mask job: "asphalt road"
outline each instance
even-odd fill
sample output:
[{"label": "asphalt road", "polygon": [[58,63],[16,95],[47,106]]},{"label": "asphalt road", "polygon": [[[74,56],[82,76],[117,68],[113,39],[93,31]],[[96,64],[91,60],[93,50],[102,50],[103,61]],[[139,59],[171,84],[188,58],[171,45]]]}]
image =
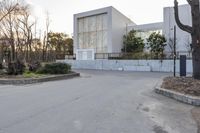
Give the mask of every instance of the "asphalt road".
[{"label": "asphalt road", "polygon": [[107,71],[77,70],[82,73],[80,78],[31,85],[21,86],[0,86],[0,133],[197,133],[197,125],[192,118],[191,112],[192,106],[186,105],[154,93],[152,88],[156,85],[157,81],[168,74],[164,73],[124,72]]}]

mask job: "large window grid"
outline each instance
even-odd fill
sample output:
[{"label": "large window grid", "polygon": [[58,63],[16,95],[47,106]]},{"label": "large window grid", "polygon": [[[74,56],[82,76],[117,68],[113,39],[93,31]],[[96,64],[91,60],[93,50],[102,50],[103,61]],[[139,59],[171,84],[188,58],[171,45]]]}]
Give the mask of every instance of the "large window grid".
[{"label": "large window grid", "polygon": [[102,53],[107,52],[107,39],[108,41],[107,36],[107,14],[101,14],[99,15],[93,16],[81,18],[78,19],[78,48],[81,49],[91,49],[89,48],[95,49],[97,53]]}]

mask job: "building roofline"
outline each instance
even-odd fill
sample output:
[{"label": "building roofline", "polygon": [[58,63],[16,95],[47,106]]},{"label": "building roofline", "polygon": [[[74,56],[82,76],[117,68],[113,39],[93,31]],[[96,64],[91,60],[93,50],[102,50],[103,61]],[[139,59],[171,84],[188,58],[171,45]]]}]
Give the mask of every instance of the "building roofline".
[{"label": "building roofline", "polygon": [[[178,7],[190,6],[188,5],[190,4],[182,4],[178,5]],[[167,8],[174,8],[174,6],[166,6],[168,7],[164,7],[164,9]]]},{"label": "building roofline", "polygon": [[135,30],[147,31],[152,30],[156,30],[163,29],[163,22],[155,22],[157,23],[152,23],[137,25],[129,25],[128,28],[131,28]]},{"label": "building roofline", "polygon": [[78,15],[85,14],[92,12],[96,12],[104,10],[108,10],[114,7],[110,6],[107,6],[107,7],[100,8],[86,11],[74,14],[74,15]]}]

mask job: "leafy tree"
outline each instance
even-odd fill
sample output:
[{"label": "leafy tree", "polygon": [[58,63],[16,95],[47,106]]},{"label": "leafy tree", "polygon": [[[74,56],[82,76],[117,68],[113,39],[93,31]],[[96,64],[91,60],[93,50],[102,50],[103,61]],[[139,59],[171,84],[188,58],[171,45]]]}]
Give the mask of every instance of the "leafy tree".
[{"label": "leafy tree", "polygon": [[127,34],[129,35],[124,35],[123,38],[123,43],[124,45],[122,51],[125,52],[142,52],[144,48],[144,41],[140,36],[139,38],[136,34],[138,33],[134,30],[131,31]]},{"label": "leafy tree", "polygon": [[178,1],[176,0],[174,0],[175,19],[177,24],[179,27],[181,29],[191,34],[192,42],[192,52],[193,70],[193,77],[196,79],[200,79],[200,18],[200,5],[199,0],[187,0],[187,1],[191,8],[192,24],[192,26],[186,25],[183,24],[179,18]]},{"label": "leafy tree", "polygon": [[48,43],[56,52],[58,54],[64,53],[65,54],[73,54],[73,40],[70,38],[69,38],[67,34],[61,33],[55,33],[52,32],[48,33]]},{"label": "leafy tree", "polygon": [[147,40],[150,50],[155,56],[155,58],[162,58],[164,55],[164,49],[166,45],[165,41],[166,43],[166,41],[165,37],[158,32],[157,34],[157,32],[153,32],[149,37]]},{"label": "leafy tree", "polygon": [[65,40],[67,45],[66,53],[69,55],[73,55],[73,39],[72,38],[68,38]]}]

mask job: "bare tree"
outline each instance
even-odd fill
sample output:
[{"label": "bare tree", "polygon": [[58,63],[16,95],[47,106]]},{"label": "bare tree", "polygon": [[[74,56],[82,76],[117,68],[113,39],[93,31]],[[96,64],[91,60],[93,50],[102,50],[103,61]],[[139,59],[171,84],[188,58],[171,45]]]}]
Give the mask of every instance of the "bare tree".
[{"label": "bare tree", "polygon": [[179,18],[178,2],[179,1],[175,0],[174,1],[175,19],[177,24],[179,27],[181,29],[191,34],[192,42],[192,52],[193,70],[193,77],[196,79],[200,79],[200,13],[199,0],[187,0],[187,1],[191,8],[192,22],[192,26],[186,25],[185,25],[181,22]]},{"label": "bare tree", "polygon": [[8,7],[10,8],[4,8],[5,6],[4,5],[6,2],[6,0],[4,0],[0,2],[0,7],[1,11],[0,12],[2,16],[0,18],[0,22],[7,16],[12,12],[17,9],[18,5],[18,3],[14,3],[16,4]]},{"label": "bare tree", "polygon": [[29,22],[30,15],[29,12],[25,11],[24,10],[24,14],[23,14],[21,19],[18,20],[20,21],[22,26],[20,27],[23,32],[24,36],[23,40],[25,41],[26,51],[26,59],[29,61],[31,61],[32,45],[33,39],[33,34],[32,29],[34,25],[34,23]]},{"label": "bare tree", "polygon": [[[17,53],[20,53],[20,55],[26,57],[24,58],[30,60],[30,54],[32,50],[32,41],[33,37],[32,28],[34,24],[34,23],[30,21],[30,9],[29,5],[22,1],[18,4],[17,8],[8,14],[0,23],[0,31],[4,38],[5,38],[9,41],[11,57],[11,61],[15,61],[18,57]],[[5,0],[2,2],[4,2],[2,6],[4,6],[4,12],[8,12],[16,6],[15,1],[11,0]],[[22,54],[25,53],[25,56]]]},{"label": "bare tree", "polygon": [[44,62],[46,60],[48,60],[48,56],[49,44],[48,45],[49,36],[48,38],[49,34],[48,36],[49,31],[50,21],[49,13],[47,10],[46,15],[46,31],[44,32],[43,45],[43,58]]},{"label": "bare tree", "polygon": [[187,37],[184,44],[185,44],[185,46],[189,55],[190,58],[192,51],[192,50],[190,38],[188,35]]}]

